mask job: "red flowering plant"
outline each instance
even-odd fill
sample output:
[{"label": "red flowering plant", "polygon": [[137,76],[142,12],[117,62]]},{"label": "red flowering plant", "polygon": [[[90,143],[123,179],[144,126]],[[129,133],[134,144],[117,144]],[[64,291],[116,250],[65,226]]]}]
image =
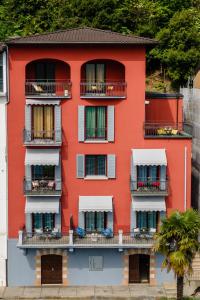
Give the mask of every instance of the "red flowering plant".
[{"label": "red flowering plant", "polygon": [[145,185],[145,183],[141,181],[139,182],[138,183],[138,187],[144,187]]}]

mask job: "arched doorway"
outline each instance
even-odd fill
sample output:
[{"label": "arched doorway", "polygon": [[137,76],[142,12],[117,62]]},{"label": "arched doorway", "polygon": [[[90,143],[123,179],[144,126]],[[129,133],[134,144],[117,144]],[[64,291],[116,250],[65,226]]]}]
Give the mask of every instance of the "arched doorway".
[{"label": "arched doorway", "polygon": [[150,264],[150,256],[145,254],[135,254],[129,256],[129,283],[149,283]]},{"label": "arched doorway", "polygon": [[60,255],[45,255],[41,256],[41,284],[62,284],[62,256]]}]

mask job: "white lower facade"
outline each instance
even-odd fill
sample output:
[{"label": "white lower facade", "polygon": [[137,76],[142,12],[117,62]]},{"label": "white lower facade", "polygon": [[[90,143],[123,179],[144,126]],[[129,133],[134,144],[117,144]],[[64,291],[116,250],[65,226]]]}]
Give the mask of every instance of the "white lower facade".
[{"label": "white lower facade", "polygon": [[0,118],[1,122],[0,131],[0,209],[0,264],[0,286],[5,286],[6,284],[6,276],[7,254],[7,144],[6,146],[7,140],[7,133],[6,126],[7,120],[6,122],[7,114],[7,102],[6,97],[4,97],[0,96]]}]

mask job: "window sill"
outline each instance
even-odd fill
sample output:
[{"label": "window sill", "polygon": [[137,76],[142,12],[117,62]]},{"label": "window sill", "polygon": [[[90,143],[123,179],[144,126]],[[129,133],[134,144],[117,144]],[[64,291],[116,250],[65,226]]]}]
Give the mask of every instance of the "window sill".
[{"label": "window sill", "polygon": [[84,143],[92,143],[90,144],[97,143],[110,143],[106,140],[85,140]]},{"label": "window sill", "polygon": [[84,180],[108,180],[108,177],[106,176],[100,176],[97,175],[93,176],[88,176],[84,177]]}]

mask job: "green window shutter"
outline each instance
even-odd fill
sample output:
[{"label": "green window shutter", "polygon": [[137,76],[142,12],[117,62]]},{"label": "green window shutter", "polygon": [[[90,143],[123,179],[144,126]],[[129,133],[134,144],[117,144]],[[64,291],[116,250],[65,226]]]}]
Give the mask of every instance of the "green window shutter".
[{"label": "green window shutter", "polygon": [[150,174],[149,173],[150,177],[150,178],[152,182],[155,182],[157,179],[157,166],[150,166],[150,172],[149,170]]},{"label": "green window shutter", "polygon": [[147,166],[139,166],[138,169],[138,181],[141,181],[146,182],[147,180]]},{"label": "green window shutter", "polygon": [[148,212],[148,228],[156,228],[156,212]]},{"label": "green window shutter", "polygon": [[141,212],[141,228],[147,228],[147,212]]},{"label": "green window shutter", "polygon": [[86,231],[94,231],[95,229],[95,212],[87,212],[85,213],[86,221],[86,225],[85,223]]},{"label": "green window shutter", "polygon": [[44,214],[44,228],[51,230],[53,229],[53,220],[54,222],[53,218],[53,214],[49,213],[45,213],[47,214]]}]

